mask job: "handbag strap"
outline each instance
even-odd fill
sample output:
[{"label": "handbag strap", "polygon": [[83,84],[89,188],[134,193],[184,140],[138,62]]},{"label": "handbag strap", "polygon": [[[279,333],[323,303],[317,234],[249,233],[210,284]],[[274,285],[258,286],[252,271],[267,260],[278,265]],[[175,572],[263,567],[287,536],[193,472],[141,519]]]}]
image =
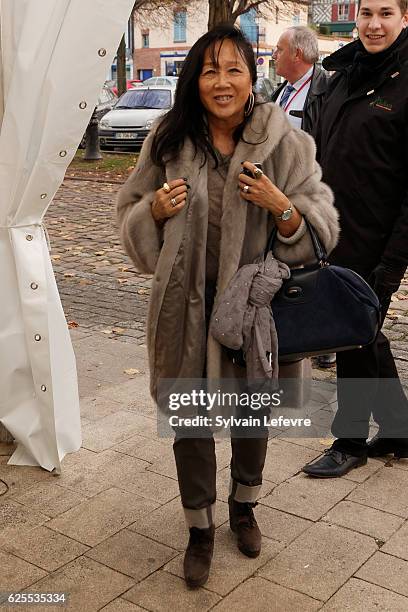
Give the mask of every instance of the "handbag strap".
[{"label": "handbag strap", "polygon": [[[326,250],[321,241],[316,231],[305,216],[304,219],[305,223],[310,235],[313,247],[317,260],[321,265],[327,263],[327,254]],[[268,239],[267,245],[265,251],[265,256],[269,251],[273,251],[273,246],[275,242],[277,235],[277,227],[275,226],[272,230]]]}]

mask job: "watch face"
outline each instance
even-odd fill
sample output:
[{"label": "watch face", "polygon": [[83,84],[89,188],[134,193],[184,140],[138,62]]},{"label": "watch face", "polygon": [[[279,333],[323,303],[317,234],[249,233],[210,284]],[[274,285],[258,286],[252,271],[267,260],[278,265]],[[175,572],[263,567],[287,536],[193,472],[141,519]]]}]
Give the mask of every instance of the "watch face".
[{"label": "watch face", "polygon": [[290,219],[292,215],[292,208],[289,209],[284,211],[283,211],[281,215],[281,220],[285,221]]}]

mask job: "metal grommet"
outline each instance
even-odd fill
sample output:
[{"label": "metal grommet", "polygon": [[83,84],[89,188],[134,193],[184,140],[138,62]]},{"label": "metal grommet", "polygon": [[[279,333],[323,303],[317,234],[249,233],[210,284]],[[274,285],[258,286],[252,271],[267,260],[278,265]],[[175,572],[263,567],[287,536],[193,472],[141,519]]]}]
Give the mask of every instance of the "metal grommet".
[{"label": "metal grommet", "polygon": [[47,389],[45,385],[41,385],[41,391],[45,392]]},{"label": "metal grommet", "polygon": [[59,156],[61,157],[65,157],[67,155],[67,151],[66,150],[62,150],[61,152],[60,150]]},{"label": "metal grommet", "polygon": [[38,284],[34,282],[32,282],[30,286],[32,290],[33,289],[34,290],[38,289]]},{"label": "metal grommet", "polygon": [[101,48],[98,50],[98,54],[101,58],[102,57],[106,56],[107,51],[105,50],[107,49]]},{"label": "metal grommet", "polygon": [[36,342],[37,341],[40,341],[41,339],[41,335],[39,334],[35,334],[34,338]]},{"label": "metal grommet", "polygon": [[47,195],[46,193],[42,193],[40,197],[42,198],[40,199],[44,199],[48,196]]},{"label": "metal grommet", "polygon": [[79,108],[81,109],[85,109],[87,106],[87,102],[85,101],[81,101],[79,104]]},{"label": "metal grommet", "polygon": [[26,235],[26,240],[28,241],[32,241],[33,239],[33,235],[29,234]]}]

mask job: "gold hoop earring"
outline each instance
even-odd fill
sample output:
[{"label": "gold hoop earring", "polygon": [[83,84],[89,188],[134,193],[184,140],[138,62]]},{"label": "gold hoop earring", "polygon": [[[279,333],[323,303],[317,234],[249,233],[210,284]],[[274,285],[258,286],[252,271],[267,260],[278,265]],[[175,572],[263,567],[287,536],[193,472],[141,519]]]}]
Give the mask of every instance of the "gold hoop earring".
[{"label": "gold hoop earring", "polygon": [[251,92],[246,103],[244,111],[244,116],[247,117],[251,114],[254,108],[255,102],[255,97],[253,92],[251,90]]}]

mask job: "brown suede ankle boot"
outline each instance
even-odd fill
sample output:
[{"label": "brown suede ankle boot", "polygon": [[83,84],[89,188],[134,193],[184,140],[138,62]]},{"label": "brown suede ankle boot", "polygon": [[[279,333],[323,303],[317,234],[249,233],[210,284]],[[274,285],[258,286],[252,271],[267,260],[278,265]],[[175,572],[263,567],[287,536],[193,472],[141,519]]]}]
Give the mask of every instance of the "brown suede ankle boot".
[{"label": "brown suede ankle boot", "polygon": [[237,542],[239,550],[248,557],[256,557],[260,554],[262,537],[253,512],[253,508],[258,504],[249,502],[243,503],[237,502],[230,497],[228,500],[229,508],[230,528],[237,536]]},{"label": "brown suede ankle boot", "polygon": [[192,588],[196,588],[203,585],[207,582],[213,554],[215,526],[213,525],[206,529],[200,529],[196,527],[190,528],[190,536],[184,559],[184,574],[187,585]]}]

